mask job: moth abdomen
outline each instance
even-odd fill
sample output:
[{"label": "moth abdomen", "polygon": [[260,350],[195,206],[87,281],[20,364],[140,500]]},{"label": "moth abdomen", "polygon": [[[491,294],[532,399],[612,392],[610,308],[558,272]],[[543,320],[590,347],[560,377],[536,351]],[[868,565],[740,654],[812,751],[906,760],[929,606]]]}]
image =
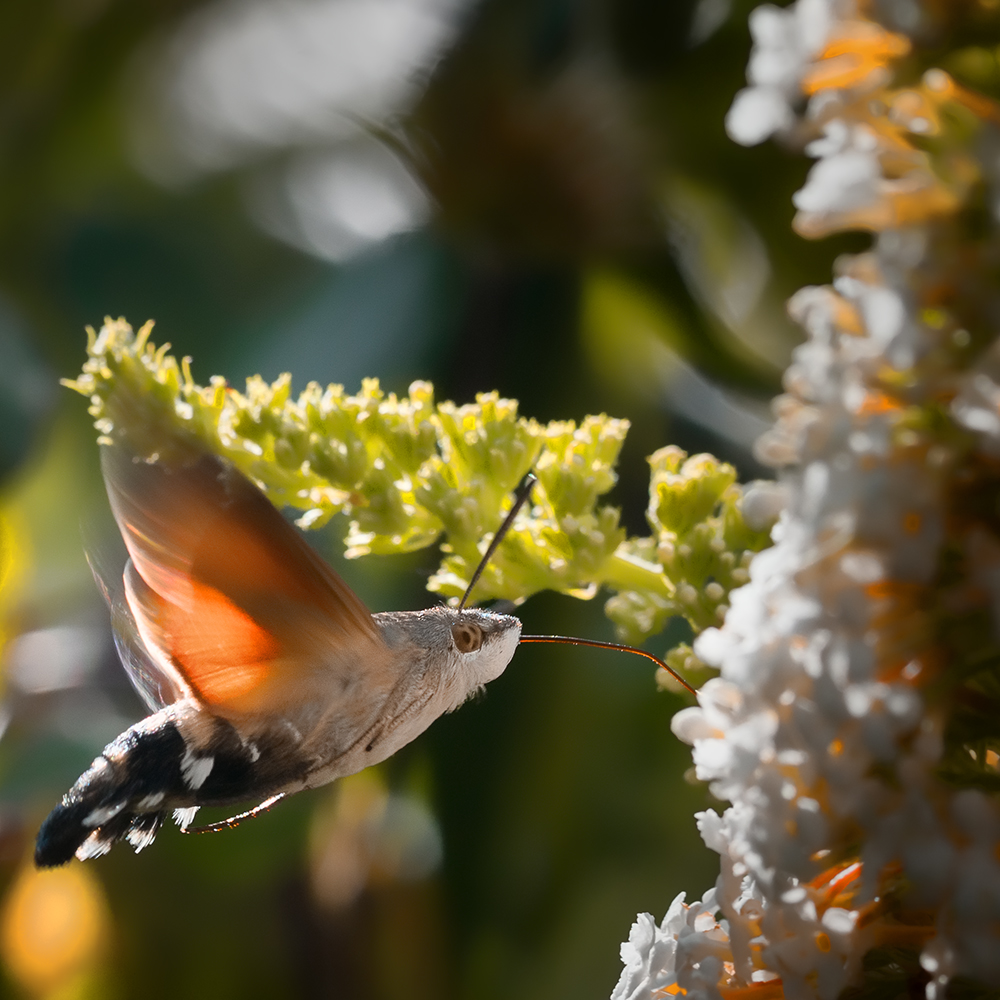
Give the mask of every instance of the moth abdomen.
[{"label": "moth abdomen", "polygon": [[199,806],[238,803],[285,782],[290,775],[274,773],[275,758],[269,755],[266,764],[255,744],[242,741],[233,726],[219,718],[179,714],[173,709],[166,709],[133,726],[105,748],[43,823],[37,838],[35,860],[38,867],[53,867],[66,863],[75,855],[82,860],[106,853],[117,841],[126,840],[138,851],[152,843],[167,813],[173,810],[180,826],[188,826]]},{"label": "moth abdomen", "polygon": [[163,807],[181,779],[181,763],[187,747],[175,723],[156,715],[132,727],[107,746],[66,794],[42,825],[36,843],[35,860],[38,867],[53,867],[66,863],[75,855],[85,858],[103,854],[118,840],[128,838],[140,849],[151,842],[162,820]]}]

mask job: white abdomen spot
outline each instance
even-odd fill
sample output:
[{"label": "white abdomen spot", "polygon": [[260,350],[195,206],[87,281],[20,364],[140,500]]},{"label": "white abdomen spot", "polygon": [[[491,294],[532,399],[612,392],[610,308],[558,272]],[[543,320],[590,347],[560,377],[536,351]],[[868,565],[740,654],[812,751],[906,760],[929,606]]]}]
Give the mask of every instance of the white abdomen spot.
[{"label": "white abdomen spot", "polygon": [[110,806],[94,808],[84,819],[83,825],[90,828],[99,827],[122,811],[126,803],[123,801]]},{"label": "white abdomen spot", "polygon": [[173,818],[178,827],[183,831],[187,829],[194,820],[199,808],[197,805],[189,808],[181,808],[173,810]]},{"label": "white abdomen spot", "polygon": [[197,757],[188,749],[181,763],[181,772],[186,785],[192,790],[197,790],[202,786],[209,776],[214,766],[214,757]]},{"label": "white abdomen spot", "polygon": [[80,861],[84,861],[104,855],[109,851],[113,843],[113,838],[102,838],[99,831],[94,831],[83,843],[76,851],[75,855]]}]

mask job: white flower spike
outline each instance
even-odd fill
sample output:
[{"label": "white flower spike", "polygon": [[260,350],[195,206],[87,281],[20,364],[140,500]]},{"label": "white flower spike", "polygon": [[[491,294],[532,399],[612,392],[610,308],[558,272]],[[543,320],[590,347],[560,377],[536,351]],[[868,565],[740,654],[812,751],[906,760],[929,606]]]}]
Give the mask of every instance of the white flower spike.
[{"label": "white flower spike", "polygon": [[[705,843],[720,855],[720,879],[699,905],[676,897],[661,925],[641,914],[621,952],[625,967],[613,1000],[657,1000],[682,993],[690,1000],[832,1000],[876,974],[883,990],[941,1000],[957,975],[984,990],[1000,986],[1000,711],[1000,507],[1000,349],[995,346],[1000,305],[992,263],[1000,238],[996,131],[1000,105],[963,87],[929,61],[970,8],[918,2],[876,5],[837,0],[800,0],[784,9],[761,6],[750,15],[754,45],[747,80],[726,121],[732,138],[750,145],[778,131],[819,159],[795,198],[797,231],[811,238],[854,228],[874,233],[872,251],[839,260],[833,286],[798,291],[788,306],[808,335],[785,375],[786,394],[775,401],[776,425],[757,443],[758,458],[780,470],[782,514],[773,531],[774,546],[753,558],[748,585],[731,593],[725,623],[700,633],[693,654],[720,673],[673,722],[674,734],[692,745],[697,775],[729,807],[696,817]],[[894,82],[896,63],[905,55],[909,85]]]}]

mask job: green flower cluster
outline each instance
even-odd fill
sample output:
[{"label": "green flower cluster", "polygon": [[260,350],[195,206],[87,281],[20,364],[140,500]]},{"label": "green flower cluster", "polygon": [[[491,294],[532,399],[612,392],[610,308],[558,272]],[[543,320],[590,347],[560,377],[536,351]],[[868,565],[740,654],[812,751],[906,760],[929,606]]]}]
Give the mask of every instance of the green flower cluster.
[{"label": "green flower cluster", "polygon": [[135,334],[125,320],[107,320],[99,334],[88,329],[88,358],[78,379],[63,383],[87,397],[103,444],[113,444],[118,431],[127,431],[130,446],[149,458],[192,436],[231,461],[260,486],[277,506],[300,510],[299,526],[315,529],[341,513],[349,520],[345,543],[348,557],[408,552],[440,541],[444,557],[428,588],[452,599],[460,596],[512,502],[512,491],[531,469],[539,481],[479,581],[472,600],[505,599],[518,603],[543,588],[590,599],[603,586],[618,592],[606,606],[622,637],[637,642],[660,630],[671,615],[684,615],[696,631],[722,620],[729,590],[746,582],[749,557],[769,543],[768,531],[751,531],[743,521],[735,469],[705,454],[688,458],[679,448],[663,448],[653,456],[649,514],[653,537],[626,539],[617,510],[597,502],[616,482],[614,469],[629,423],[603,415],[545,425],[518,415],[516,402],[491,393],[478,395],[475,404],[435,403],[431,385],[415,381],[404,398],[382,392],[376,379],[365,380],[358,395],[347,395],[342,386],[311,383],[294,399],[288,374],[269,384],[253,376],[242,394],[214,376],[205,387],[195,384],[189,365],[150,343],[151,323]]},{"label": "green flower cluster", "polygon": [[663,629],[669,617],[684,616],[696,632],[722,622],[727,611],[729,591],[748,582],[748,567],[754,553],[770,545],[769,530],[751,530],[742,514],[743,489],[736,483],[736,469],[707,454],[689,456],[675,445],[659,449],[649,459],[652,471],[647,519],[655,534],[646,538],[630,539],[619,548],[619,555],[657,568],[662,581],[659,587],[624,588],[608,602],[607,612],[626,641],[637,643]]}]

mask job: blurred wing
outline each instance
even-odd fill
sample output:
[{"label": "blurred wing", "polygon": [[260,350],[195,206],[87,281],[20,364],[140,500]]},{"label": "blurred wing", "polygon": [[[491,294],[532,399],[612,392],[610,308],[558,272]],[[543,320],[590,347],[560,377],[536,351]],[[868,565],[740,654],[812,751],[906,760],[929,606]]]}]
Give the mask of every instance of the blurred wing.
[{"label": "blurred wing", "polygon": [[[121,570],[111,570],[106,559],[97,555],[95,547],[88,545],[85,554],[96,583],[109,608],[115,646],[120,659],[133,686],[149,709],[155,712],[190,692],[182,691],[178,686],[178,677],[161,669],[145,647],[127,600]],[[127,560],[126,572],[132,561]]]},{"label": "blurred wing", "polygon": [[297,715],[338,695],[361,670],[374,688],[391,687],[391,656],[365,606],[248,479],[219,457],[202,452],[174,464],[135,460],[122,445],[102,447],[102,464],[111,505],[131,558],[125,573],[125,595],[144,645],[163,673],[176,677],[178,690],[188,689],[216,714],[232,718],[256,714]]}]

